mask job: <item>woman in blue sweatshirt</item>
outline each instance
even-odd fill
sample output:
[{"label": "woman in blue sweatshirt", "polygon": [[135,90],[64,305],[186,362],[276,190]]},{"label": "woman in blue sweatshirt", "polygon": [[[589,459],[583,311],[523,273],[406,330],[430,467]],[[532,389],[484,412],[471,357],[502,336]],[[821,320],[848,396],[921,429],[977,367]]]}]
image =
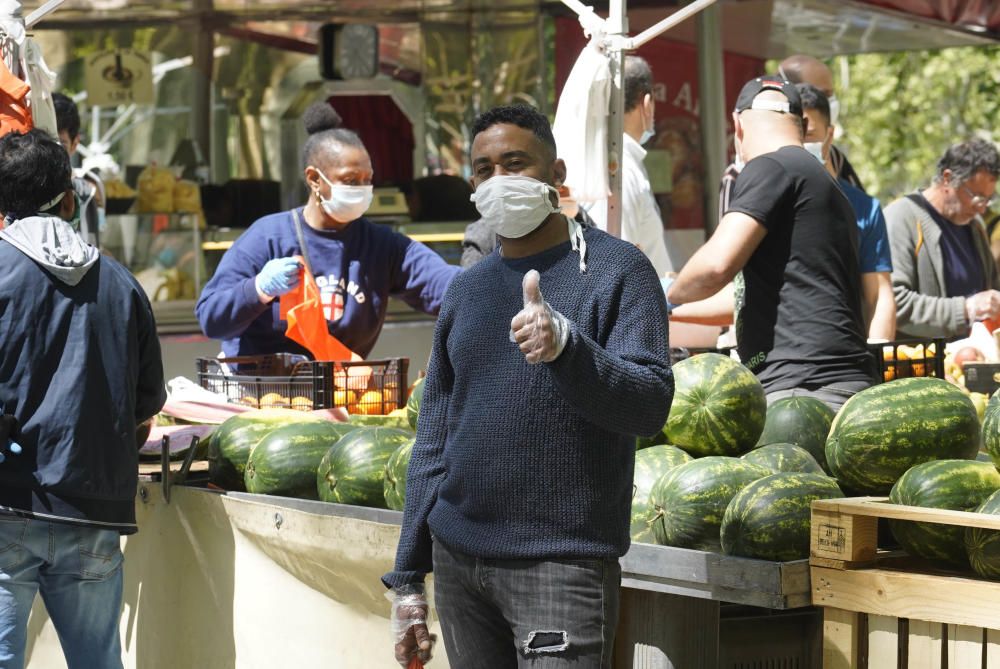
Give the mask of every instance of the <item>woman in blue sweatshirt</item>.
[{"label": "woman in blue sweatshirt", "polygon": [[196,314],[206,336],[222,340],[223,353],[227,356],[288,352],[311,355],[306,349],[285,336],[286,323],[279,318],[279,298],[298,284],[301,257],[317,280],[330,333],[363,358],[371,352],[382,329],[389,296],[400,298],[412,307],[436,316],[449,283],[460,271],[422,244],[362,216],[372,202],[372,165],[367,151],[356,133],[340,127],[341,119],[328,103],[320,102],[307,109],[303,119],[309,136],[303,149],[304,177],[312,196],[304,207],[263,217],[254,223],[227,251],[196,305]]}]

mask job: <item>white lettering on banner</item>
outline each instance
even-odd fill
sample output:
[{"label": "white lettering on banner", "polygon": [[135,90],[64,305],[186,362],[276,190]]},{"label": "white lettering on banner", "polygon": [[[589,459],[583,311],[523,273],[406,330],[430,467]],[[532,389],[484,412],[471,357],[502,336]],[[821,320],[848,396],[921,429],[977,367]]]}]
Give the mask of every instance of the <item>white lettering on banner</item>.
[{"label": "white lettering on banner", "polygon": [[698,103],[693,97],[690,83],[684,83],[681,87],[677,95],[674,99],[673,104],[676,107],[681,108],[690,113],[695,114],[699,114]]},{"label": "white lettering on banner", "polygon": [[353,281],[348,282],[345,278],[339,278],[333,275],[315,277],[319,288],[325,317],[328,321],[337,322],[343,317],[344,312],[346,295],[351,295],[357,304],[365,304],[366,296],[360,285]]}]

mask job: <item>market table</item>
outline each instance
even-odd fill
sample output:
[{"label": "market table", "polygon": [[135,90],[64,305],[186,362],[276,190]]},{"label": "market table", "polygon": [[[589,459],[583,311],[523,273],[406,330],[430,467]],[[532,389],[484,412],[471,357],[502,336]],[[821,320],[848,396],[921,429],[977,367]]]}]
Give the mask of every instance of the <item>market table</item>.
[{"label": "market table", "polygon": [[[402,513],[383,510],[232,492],[222,493],[198,487],[174,486],[167,504],[160,482],[142,481],[136,507],[140,533],[122,540],[126,559],[124,608],[121,625],[126,666],[147,669],[187,667],[235,668],[393,667],[387,624],[389,605],[378,577],[392,566]],[[757,658],[786,658],[812,652],[811,632],[820,628],[810,604],[808,561],[778,563],[740,559],[699,551],[638,544],[623,558],[622,607],[615,667],[694,669],[737,666],[734,662]],[[37,602],[30,625],[28,668],[59,669],[65,666],[53,630]],[[433,667],[448,666],[440,643]],[[740,666],[817,666],[808,661],[795,665],[746,664]],[[736,615],[727,615],[725,601],[738,604]]]}]

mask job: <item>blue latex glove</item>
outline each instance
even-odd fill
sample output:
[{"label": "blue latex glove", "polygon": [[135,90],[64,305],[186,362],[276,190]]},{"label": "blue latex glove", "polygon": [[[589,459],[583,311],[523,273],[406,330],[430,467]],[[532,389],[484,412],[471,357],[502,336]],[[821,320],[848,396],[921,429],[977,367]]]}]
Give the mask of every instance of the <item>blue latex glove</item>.
[{"label": "blue latex glove", "polygon": [[255,284],[259,293],[274,298],[278,297],[292,290],[299,282],[299,272],[301,265],[299,261],[293,258],[277,258],[267,262],[255,279]]},{"label": "blue latex glove", "polygon": [[[667,276],[668,277],[662,277],[660,281],[665,298],[667,293],[675,278]],[[671,303],[668,297],[667,302],[668,313],[669,312],[681,305],[677,304]]]}]

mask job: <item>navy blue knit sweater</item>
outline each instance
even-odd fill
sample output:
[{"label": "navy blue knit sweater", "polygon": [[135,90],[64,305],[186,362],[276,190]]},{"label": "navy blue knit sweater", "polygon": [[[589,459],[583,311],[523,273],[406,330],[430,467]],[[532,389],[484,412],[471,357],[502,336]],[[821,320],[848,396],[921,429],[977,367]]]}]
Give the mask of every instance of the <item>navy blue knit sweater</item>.
[{"label": "navy blue knit sweater", "polygon": [[[404,519],[394,571],[382,577],[388,587],[420,582],[431,569],[431,534],[455,550],[485,559],[616,558],[628,551],[635,435],[652,435],[664,425],[673,395],[673,378],[669,364],[666,304],[656,273],[641,251],[598,230],[587,229],[587,272],[579,272],[579,256],[567,242],[529,258],[503,259],[496,251],[455,279],[445,297],[435,333],[416,442],[409,468]],[[542,297],[571,322],[571,336],[561,356],[552,363],[530,365],[509,336],[511,319],[523,308],[522,279],[530,268],[540,271]]]}]

